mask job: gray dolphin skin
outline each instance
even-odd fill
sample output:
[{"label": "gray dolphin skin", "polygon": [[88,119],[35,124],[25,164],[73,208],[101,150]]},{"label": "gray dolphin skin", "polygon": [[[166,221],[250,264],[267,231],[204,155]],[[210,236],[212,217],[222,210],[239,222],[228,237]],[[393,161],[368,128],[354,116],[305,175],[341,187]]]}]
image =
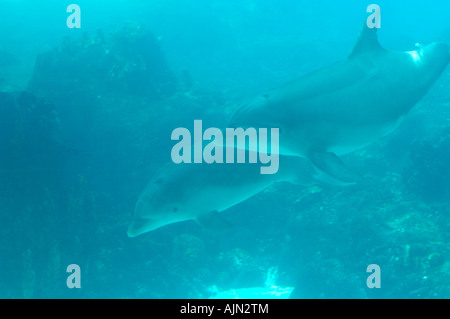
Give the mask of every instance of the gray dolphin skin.
[{"label": "gray dolphin skin", "polygon": [[387,50],[381,47],[377,38],[377,28],[370,29],[365,25],[348,59],[315,71],[285,85],[267,92],[239,108],[231,119],[229,127],[271,127],[280,129],[279,136],[280,154],[308,157],[315,166],[336,179],[348,182],[359,181],[359,175],[347,168],[337,156],[351,152],[362,148],[394,130],[407,113],[426,93],[444,70],[450,60],[449,46],[442,43],[434,43],[406,52],[399,52]]},{"label": "gray dolphin skin", "polygon": [[307,158],[286,156],[280,156],[280,170],[275,174],[260,174],[260,163],[216,163],[210,164],[188,163],[175,164],[170,161],[154,176],[140,196],[136,204],[134,217],[128,229],[128,236],[133,237],[172,223],[188,220],[194,220],[209,229],[222,229],[227,223],[218,213],[251,197],[276,182],[285,181],[300,185],[312,185],[315,180],[320,181],[320,174],[316,176],[316,171]]}]

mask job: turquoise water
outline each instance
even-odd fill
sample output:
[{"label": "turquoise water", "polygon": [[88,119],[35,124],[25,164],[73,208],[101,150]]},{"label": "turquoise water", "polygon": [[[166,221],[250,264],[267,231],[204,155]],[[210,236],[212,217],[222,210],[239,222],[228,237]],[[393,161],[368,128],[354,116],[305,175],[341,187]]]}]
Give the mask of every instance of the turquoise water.
[{"label": "turquoise water", "polygon": [[[222,232],[207,229],[192,221],[171,224],[131,239],[126,235],[136,201],[150,179],[170,158],[172,145],[171,132],[178,127],[192,127],[194,119],[202,119],[205,127],[224,127],[240,104],[256,96],[319,68],[347,58],[368,14],[366,1],[256,1],[179,0],[75,1],[81,9],[81,29],[67,27],[69,1],[1,0],[0,11],[0,298],[208,298],[212,297],[351,298],[450,298],[450,70],[449,66],[395,131],[360,150],[341,157],[345,163],[364,177],[361,182],[347,186],[302,186],[279,182],[222,213],[233,229]],[[391,50],[414,51],[416,43],[427,44],[438,40],[450,45],[449,2],[441,0],[430,3],[415,1],[377,1],[381,8],[381,28],[378,32],[380,45]],[[381,288],[367,288],[367,265],[378,264],[381,270]],[[67,265],[79,264],[81,288],[67,288]]]}]

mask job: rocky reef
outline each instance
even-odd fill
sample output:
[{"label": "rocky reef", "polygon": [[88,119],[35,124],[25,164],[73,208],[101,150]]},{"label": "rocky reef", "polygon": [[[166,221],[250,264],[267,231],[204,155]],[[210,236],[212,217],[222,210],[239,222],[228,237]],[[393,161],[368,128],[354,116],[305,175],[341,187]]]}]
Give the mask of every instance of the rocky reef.
[{"label": "rocky reef", "polygon": [[37,57],[33,74],[29,86],[30,90],[45,96],[52,96],[56,92],[61,92],[78,94],[82,93],[100,95],[113,92],[146,97],[152,100],[159,99],[170,96],[175,92],[177,81],[167,64],[158,39],[150,31],[140,24],[127,23],[123,28],[105,35],[101,29],[94,35],[90,35],[86,32],[77,40],[68,37],[64,38],[59,48],[41,54]]}]

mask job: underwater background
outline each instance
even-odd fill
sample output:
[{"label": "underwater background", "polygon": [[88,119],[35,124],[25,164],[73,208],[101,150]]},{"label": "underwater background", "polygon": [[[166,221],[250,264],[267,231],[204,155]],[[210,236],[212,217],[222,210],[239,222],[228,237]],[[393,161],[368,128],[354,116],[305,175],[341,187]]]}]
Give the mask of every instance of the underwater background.
[{"label": "underwater background", "polygon": [[[346,58],[368,14],[366,10],[371,1],[233,0],[75,0],[81,9],[81,29],[69,29],[66,24],[68,2],[57,0],[0,0],[0,298],[192,298],[229,297],[228,291],[254,292],[281,286],[282,298],[450,298],[450,71],[449,67],[397,130],[368,147],[343,158],[365,177],[359,184],[343,187],[304,187],[279,183],[222,213],[233,225],[232,232],[213,233],[190,221],[169,225],[135,238],[128,238],[126,232],[137,198],[154,173],[170,159],[172,129],[179,127],[191,127],[194,119],[203,119],[205,127],[224,127],[234,111],[244,101],[316,69]],[[412,50],[415,44],[439,41],[450,44],[449,2],[444,0],[420,1],[379,1],[381,16],[380,43],[387,49]],[[377,263],[381,269],[381,289],[368,289],[366,267]],[[81,289],[69,289],[66,284],[69,264],[79,264],[81,271]]]}]

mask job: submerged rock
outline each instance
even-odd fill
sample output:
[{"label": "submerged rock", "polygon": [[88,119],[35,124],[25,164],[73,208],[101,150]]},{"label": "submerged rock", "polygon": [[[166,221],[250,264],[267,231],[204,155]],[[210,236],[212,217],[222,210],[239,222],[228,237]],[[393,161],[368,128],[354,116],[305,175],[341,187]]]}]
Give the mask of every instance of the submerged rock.
[{"label": "submerged rock", "polygon": [[38,97],[27,91],[17,93],[8,93],[0,92],[0,155],[0,186],[8,185],[8,190],[13,192],[16,186],[22,190],[26,187],[32,191],[35,182],[40,185],[52,182],[52,177],[62,162],[63,150],[63,145],[61,140],[59,120],[53,103],[47,99]]},{"label": "submerged rock", "polygon": [[68,95],[72,92],[100,95],[109,94],[118,94],[142,96],[152,99],[158,99],[170,96],[176,91],[176,79],[167,64],[158,39],[148,30],[141,25],[128,23],[120,30],[112,32],[106,37],[100,29],[93,37],[85,33],[77,40],[65,37],[59,48],[42,54],[37,57],[33,74],[29,84],[29,89],[40,94],[52,97],[55,93]]},{"label": "submerged rock", "polygon": [[434,140],[418,141],[414,144],[409,155],[409,164],[404,170],[402,174],[405,186],[407,190],[423,199],[427,201],[447,201],[450,196],[450,167],[448,164],[448,159],[450,156],[450,129],[444,129]]}]

